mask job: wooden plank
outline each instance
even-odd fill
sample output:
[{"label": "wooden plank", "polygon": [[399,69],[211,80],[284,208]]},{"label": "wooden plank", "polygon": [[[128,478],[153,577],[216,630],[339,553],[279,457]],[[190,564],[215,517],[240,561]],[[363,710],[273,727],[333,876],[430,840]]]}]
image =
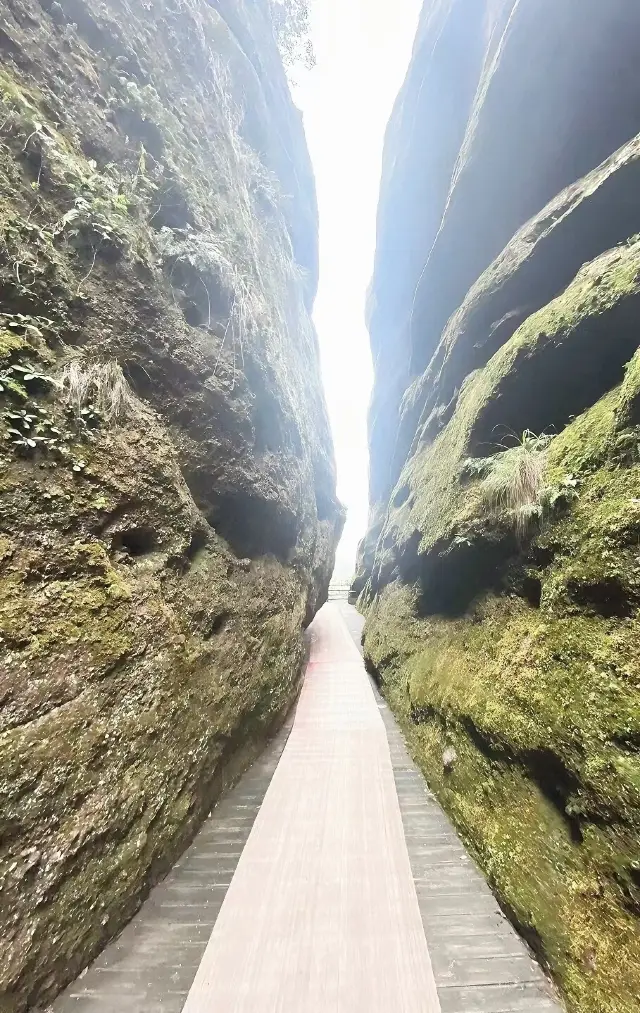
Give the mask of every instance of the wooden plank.
[{"label": "wooden plank", "polygon": [[514,984],[510,985],[478,986],[446,988],[439,990],[442,1013],[556,1013],[558,1006],[552,995],[546,993],[536,984]]},{"label": "wooden plank", "polygon": [[[286,732],[214,811],[194,843],[124,932],[54,1005],[55,1013],[180,1013],[203,956],[219,931],[230,941],[222,918],[239,881],[241,906],[235,910],[235,951],[227,968],[216,965],[194,1008],[185,1007],[185,1013],[272,1013],[360,1013],[433,1013],[474,1013],[559,1013],[559,1006],[537,965],[507,920],[412,761],[391,712],[369,684],[353,645],[359,647],[361,618],[343,602],[326,607],[322,616],[333,613],[329,634],[314,632],[314,664],[300,741],[292,740],[289,768],[273,797],[265,834],[258,834],[257,814],[282,753]],[[222,1004],[217,989],[223,968],[229,982]],[[352,640],[334,619],[340,614],[346,620]]]},{"label": "wooden plank", "polygon": [[432,956],[434,973],[439,989],[450,986],[487,985],[540,982],[545,980],[540,968],[526,953],[518,952],[478,956],[472,956],[471,947],[466,947],[458,956],[452,957],[446,948],[439,946]]}]

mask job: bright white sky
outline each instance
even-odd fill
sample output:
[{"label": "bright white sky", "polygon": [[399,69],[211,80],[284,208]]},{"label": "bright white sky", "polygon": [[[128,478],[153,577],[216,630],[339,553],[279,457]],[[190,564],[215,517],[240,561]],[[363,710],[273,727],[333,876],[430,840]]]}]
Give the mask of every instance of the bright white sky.
[{"label": "bright white sky", "polygon": [[376,215],[384,131],[408,66],[422,0],[334,0],[311,0],[312,31],[318,66],[296,88],[296,101],[303,110],[306,131],[315,171],[320,213],[320,286],[314,314],[321,348],[325,392],[333,431],[338,469],[338,494],[349,513],[336,564],[335,578],[349,578],[353,573],[357,543],[366,530],[368,499],[368,466],[366,420],[372,377],[368,337],[364,322],[365,297],[373,266]]}]

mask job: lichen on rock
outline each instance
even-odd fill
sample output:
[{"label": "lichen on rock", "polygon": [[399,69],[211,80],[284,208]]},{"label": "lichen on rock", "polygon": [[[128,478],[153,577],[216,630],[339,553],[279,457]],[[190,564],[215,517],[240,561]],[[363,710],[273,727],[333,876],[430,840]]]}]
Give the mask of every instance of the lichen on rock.
[{"label": "lichen on rock", "polygon": [[325,598],[343,512],[336,500],[333,454],[319,377],[317,343],[309,314],[316,286],[317,234],[314,186],[299,115],[292,104],[264,3],[156,0],[147,4],[23,1],[2,6],[0,88],[0,920],[0,1005],[15,1012],[46,1002],[114,936],[192,836],[223,788],[254,755],[294,700],[303,663],[303,629]]},{"label": "lichen on rock", "polygon": [[[502,905],[551,971],[574,1013],[632,1013],[640,996],[639,791],[640,693],[637,646],[640,609],[640,434],[638,350],[640,251],[636,192],[639,119],[632,107],[638,79],[626,76],[628,91],[613,82],[610,67],[627,67],[640,42],[639,11],[625,1],[606,6],[460,3],[425,5],[411,66],[387,135],[376,266],[370,298],[370,329],[376,357],[376,383],[371,412],[371,528],[361,547],[355,587],[366,615],[365,654],[407,735],[417,761],[487,874]],[[531,67],[548,69],[539,88],[529,88]],[[550,60],[550,39],[565,49],[561,63]]]}]

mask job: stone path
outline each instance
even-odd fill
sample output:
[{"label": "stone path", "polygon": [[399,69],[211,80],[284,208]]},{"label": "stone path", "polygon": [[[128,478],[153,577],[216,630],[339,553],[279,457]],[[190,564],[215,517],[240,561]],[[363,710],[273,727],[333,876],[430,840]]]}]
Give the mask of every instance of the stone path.
[{"label": "stone path", "polygon": [[542,973],[509,923],[410,759],[394,718],[368,679],[358,652],[362,620],[350,605],[335,602],[325,606],[312,626],[311,659],[296,717],[237,786],[218,804],[190,849],[122,934],[54,1005],[55,1013],[181,1013],[439,1013],[556,1013],[560,1009]]}]

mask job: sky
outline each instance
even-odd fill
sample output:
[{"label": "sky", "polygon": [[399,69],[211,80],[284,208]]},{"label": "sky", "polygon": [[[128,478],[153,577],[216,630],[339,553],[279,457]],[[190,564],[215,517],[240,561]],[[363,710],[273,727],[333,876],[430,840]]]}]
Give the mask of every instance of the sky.
[{"label": "sky", "polygon": [[318,66],[301,80],[294,96],[303,113],[306,133],[315,172],[320,216],[320,282],[314,315],[319,337],[326,399],[333,432],[338,472],[338,494],[349,514],[337,556],[335,579],[348,579],[353,575],[357,543],[366,531],[368,504],[368,464],[366,418],[372,380],[371,358],[364,319],[366,292],[372,272],[375,243],[375,226],[384,132],[408,66],[422,0],[323,0],[310,0],[313,42]]}]

